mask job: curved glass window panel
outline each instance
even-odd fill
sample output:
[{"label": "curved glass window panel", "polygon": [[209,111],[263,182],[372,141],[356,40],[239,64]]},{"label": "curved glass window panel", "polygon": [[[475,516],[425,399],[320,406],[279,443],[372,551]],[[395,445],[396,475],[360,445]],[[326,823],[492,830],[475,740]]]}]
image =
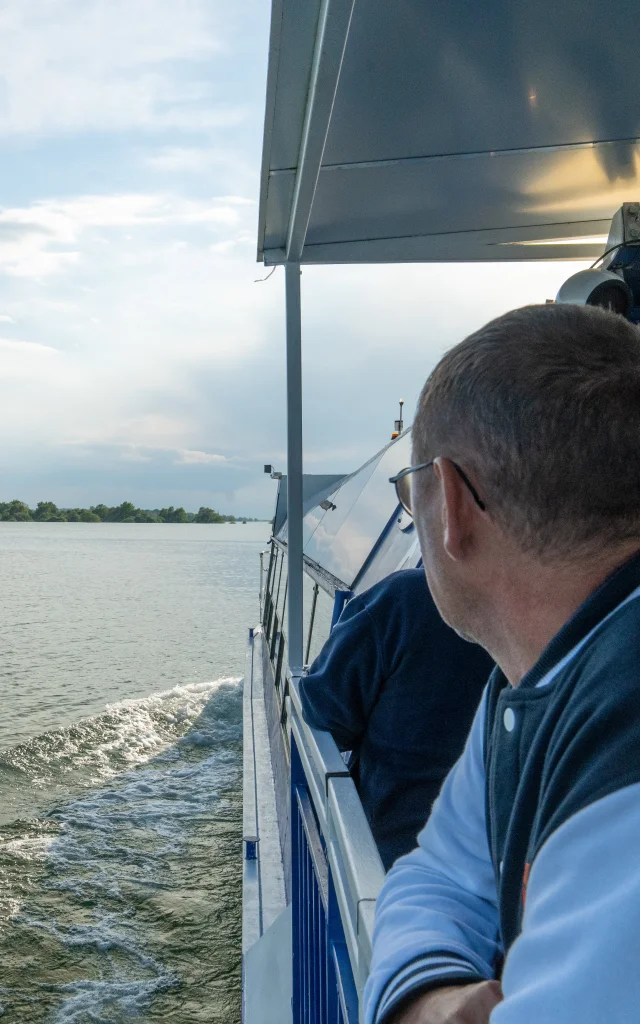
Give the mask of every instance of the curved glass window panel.
[{"label": "curved glass window panel", "polygon": [[[342,526],[352,511],[356,503],[385,454],[384,449],[344,482],[328,499],[337,507],[324,512],[318,506],[310,511],[305,518],[313,528],[305,547],[305,554],[320,565],[326,567],[326,556]],[[392,491],[392,485],[388,485]]]},{"label": "curved glass window panel", "polygon": [[[374,556],[355,586],[356,593],[360,593],[377,583],[391,573],[407,568],[413,568],[418,564],[420,557],[419,543],[415,527],[410,530],[403,531],[399,527],[398,522],[394,522]],[[399,514],[398,519],[402,518]]]},{"label": "curved glass window panel", "polygon": [[283,618],[286,594],[287,590],[287,558],[285,553],[283,552],[281,559],[280,578],[276,606],[278,617],[281,624],[283,622]]},{"label": "curved glass window panel", "polygon": [[[370,476],[383,452],[380,452],[358,470],[345,479],[341,485],[328,495],[327,499],[334,507],[324,508],[320,505],[313,506],[305,515],[303,522],[303,549],[316,561],[321,550],[328,545],[351,508]],[[286,543],[288,533],[286,521],[278,535],[279,539]]]},{"label": "curved glass window panel", "polygon": [[283,572],[284,555],[282,551],[278,548],[278,556],[276,565],[274,567],[274,572],[271,589],[271,608],[269,621],[268,638],[270,646],[273,646],[275,632],[279,629],[279,619],[277,607],[283,593],[286,582],[286,572]]},{"label": "curved glass window panel", "polygon": [[[345,474],[305,474],[303,476],[303,504],[304,510],[303,547],[323,517],[327,506],[323,508],[324,500],[336,491],[345,479]],[[277,536],[279,540],[286,541],[287,537],[286,513]],[[314,515],[307,515],[313,510]],[[288,490],[285,485],[285,495]]]},{"label": "curved glass window panel", "polygon": [[284,578],[286,578],[286,569],[283,571],[285,560],[284,552],[280,551],[280,555],[278,559],[278,563],[275,567],[272,589],[272,597],[274,604],[274,608],[277,604],[281,589],[284,584]]},{"label": "curved glass window panel", "polygon": [[264,619],[264,628],[269,644],[271,640],[273,622],[275,614],[275,606],[277,594],[279,566],[281,555],[280,549],[275,545],[273,545],[269,579],[267,593],[265,598]]},{"label": "curved glass window panel", "polygon": [[[303,548],[305,548],[309,540],[326,514],[326,510],[319,505],[312,508],[305,516],[303,522]],[[287,522],[285,521],[277,536],[280,541],[287,543],[288,533]],[[333,496],[329,494],[328,498],[333,502]]]},{"label": "curved glass window panel", "polygon": [[[324,519],[327,514],[327,510],[317,506],[308,512],[303,521],[303,547],[306,548],[311,538]],[[335,492],[328,496],[328,500],[334,503]]]},{"label": "curved glass window panel", "polygon": [[280,689],[285,682],[288,662],[288,646],[285,633],[281,632],[279,640],[274,653],[273,665],[274,671],[274,684],[276,689]]},{"label": "curved glass window panel", "polygon": [[305,662],[307,661],[306,654],[308,645],[309,631],[313,614],[314,623],[317,611],[317,606],[318,598],[314,599],[314,594],[317,584],[305,573],[303,577],[303,638]]},{"label": "curved glass window panel", "polygon": [[[338,529],[328,539],[328,544],[319,550],[319,556],[312,554],[311,548],[306,552],[327,570],[350,587],[398,506],[394,487],[388,479],[410,463],[410,435],[408,431],[376,457],[374,468],[344,517]],[[337,505],[340,491],[334,499]]]},{"label": "curved glass window panel", "polygon": [[318,594],[308,663],[311,664],[319,654],[330,633],[334,603],[333,599],[324,591],[320,588]]},{"label": "curved glass window panel", "polygon": [[[319,506],[314,506],[305,516],[303,522],[303,547],[305,550],[309,540],[326,515],[326,510]],[[287,522],[285,522],[278,535],[278,539],[285,543],[287,542],[288,536]],[[333,496],[329,494],[329,500],[333,501]]]},{"label": "curved glass window panel", "polygon": [[277,588],[277,580],[278,566],[280,555],[280,550],[275,543],[272,547],[272,553],[270,559],[269,575],[267,581],[267,589],[273,601],[274,601]]},{"label": "curved glass window panel", "polygon": [[285,619],[286,613],[287,578],[287,563],[286,554],[282,551],[280,559],[280,565],[278,571],[278,587],[277,592],[274,596],[274,613],[271,630],[270,643],[270,656],[274,664],[277,657],[282,634],[286,628],[286,623]]}]

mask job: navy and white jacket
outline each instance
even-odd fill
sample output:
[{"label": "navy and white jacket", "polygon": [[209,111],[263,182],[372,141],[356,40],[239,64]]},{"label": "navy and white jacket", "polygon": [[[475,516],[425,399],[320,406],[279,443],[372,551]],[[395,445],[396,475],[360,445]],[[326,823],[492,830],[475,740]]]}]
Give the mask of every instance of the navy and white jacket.
[{"label": "navy and white jacket", "polygon": [[312,726],[330,731],[341,750],[351,750],[359,757],[354,774],[361,800],[385,867],[413,848],[447,774],[460,755],[493,664],[483,648],[461,639],[442,619],[431,597],[423,568],[394,573],[349,601],[331,635],[299,686],[304,717]]},{"label": "navy and white jacket", "polygon": [[517,688],[512,688],[498,668],[493,671],[463,754],[447,778],[416,850],[399,860],[390,871],[378,901],[372,965],[365,993],[365,1021],[378,1024],[388,1021],[406,997],[440,985],[501,977],[505,1000],[491,1013],[491,1024],[602,1024],[607,1021],[625,1024],[640,1020],[640,556],[636,556],[611,576],[564,626]]}]

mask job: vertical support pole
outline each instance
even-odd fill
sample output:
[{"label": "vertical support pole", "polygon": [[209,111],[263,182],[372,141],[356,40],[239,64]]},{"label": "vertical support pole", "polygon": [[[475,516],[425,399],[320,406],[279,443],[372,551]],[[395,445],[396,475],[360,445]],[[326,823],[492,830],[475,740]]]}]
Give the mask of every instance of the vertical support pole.
[{"label": "vertical support pole", "polygon": [[288,595],[287,636],[290,668],[292,675],[301,673],[303,664],[303,556],[302,533],[303,506],[302,409],[301,332],[301,308],[300,267],[298,263],[287,263],[285,267],[286,281],[286,339],[287,361],[287,547]]}]

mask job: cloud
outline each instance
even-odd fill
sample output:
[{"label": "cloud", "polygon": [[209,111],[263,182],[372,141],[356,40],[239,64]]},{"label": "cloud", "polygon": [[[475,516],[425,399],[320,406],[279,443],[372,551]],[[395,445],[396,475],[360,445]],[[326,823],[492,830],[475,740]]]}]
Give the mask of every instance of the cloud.
[{"label": "cloud", "polygon": [[[0,337],[0,478],[4,494],[71,505],[132,500],[143,507],[208,505],[239,514],[268,515],[274,496],[274,482],[263,478],[262,463],[285,464],[285,345],[283,273],[279,269],[266,281],[254,258],[269,5],[253,0],[238,5],[218,0],[13,0],[0,6],[0,156],[4,173],[0,213],[0,275],[3,294]],[[352,471],[388,440],[401,394],[409,422],[422,383],[441,353],[482,322],[512,306],[551,297],[569,271],[560,264],[520,266],[305,267],[302,280],[305,461],[309,471]]]},{"label": "cloud", "polygon": [[189,465],[198,464],[219,464],[229,462],[225,456],[218,454],[195,450],[182,449],[177,452],[178,456],[176,462]]},{"label": "cloud", "polygon": [[24,357],[29,358],[44,356],[46,358],[59,355],[58,351],[53,347],[31,342],[14,339],[0,337],[0,360],[5,356],[16,356],[20,359]]},{"label": "cloud", "polygon": [[18,0],[0,7],[0,158],[4,164],[0,216],[0,274],[3,292],[2,324],[8,336],[0,341],[0,420],[3,487],[54,493],[84,490],[83,503],[111,488],[113,495],[147,490],[175,505],[183,503],[183,489],[196,495],[195,506],[215,503],[210,492],[214,482],[222,505],[255,476],[238,457],[245,444],[243,428],[228,429],[232,401],[248,368],[271,341],[275,292],[253,287],[258,153],[269,11],[255,0],[241,9],[218,0]]},{"label": "cloud", "polygon": [[[121,452],[120,457],[123,461],[142,462],[150,462],[156,459],[164,457],[168,458],[176,465],[221,465],[230,462],[224,455],[189,449],[174,449],[159,445],[148,445],[132,442],[120,442]],[[79,443],[78,451],[83,451],[86,447],[86,443]]]},{"label": "cloud", "polygon": [[[88,464],[81,453],[87,449],[113,480],[128,480],[121,467],[154,466],[177,502],[187,473],[223,474],[220,492],[233,492],[242,473],[258,478],[262,463],[273,462],[284,469],[285,394],[283,274],[278,270],[266,284],[253,284],[257,271],[250,252],[215,254],[191,244],[181,249],[159,244],[144,233],[131,242],[132,261],[123,261],[122,226],[116,227],[114,245],[88,244],[82,265],[52,283],[16,280],[10,307],[21,327],[12,329],[6,349],[0,348],[0,428],[7,450],[27,444],[54,446],[60,463]],[[388,440],[401,395],[409,424],[421,385],[441,353],[475,327],[513,305],[552,296],[568,271],[562,264],[497,267],[376,267],[308,268],[303,271],[304,429],[306,465],[310,471],[352,471]],[[460,300],[460,284],[473,276],[476,289],[467,303]],[[261,489],[243,509],[249,515],[270,511],[256,504]],[[140,502],[130,482],[127,493]],[[88,492],[85,501],[100,500]]]},{"label": "cloud", "polygon": [[262,467],[254,464],[229,466],[209,463],[175,463],[175,452],[167,449],[131,451],[131,457],[124,458],[121,446],[98,445],[62,446],[41,443],[36,446],[21,444],[10,450],[0,449],[0,497],[19,497],[34,506],[39,500],[52,500],[64,507],[85,506],[103,501],[111,506],[129,499],[141,507],[152,508],[178,504],[193,512],[203,505],[239,515],[267,515],[275,493],[274,483],[263,475]]},{"label": "cloud", "polygon": [[[214,148],[208,145],[204,144],[198,147],[176,146],[169,146],[145,155],[143,159],[145,166],[150,170],[164,174],[205,174],[209,175],[220,170],[246,171],[246,162],[228,149],[219,147]],[[255,176],[255,167],[252,174]]]},{"label": "cloud", "polygon": [[223,5],[209,0],[183,0],[178,4],[164,0],[26,0],[2,5],[0,12],[0,134],[50,134],[62,131],[120,131],[134,128],[152,130],[171,127],[198,129],[235,124],[245,116],[240,104],[221,99],[214,80],[215,60],[224,56],[228,44]]},{"label": "cloud", "polygon": [[145,157],[145,162],[148,168],[155,171],[174,173],[201,173],[210,171],[219,158],[217,153],[206,148],[192,148],[174,146],[169,147]]},{"label": "cloud", "polygon": [[[199,145],[171,145],[140,151],[139,165],[155,179],[170,183],[173,189],[209,189],[212,181],[219,182],[223,190],[232,193],[227,197],[230,202],[236,201],[243,205],[250,204],[255,206],[258,192],[258,151],[252,154],[238,145],[238,137],[241,133],[237,128],[232,139],[229,133],[224,133],[225,145],[213,144],[208,135],[202,136]],[[254,106],[252,111],[254,116],[259,108]],[[243,127],[248,131],[248,124]],[[220,131],[216,136],[224,134]]]},{"label": "cloud", "polygon": [[[131,231],[163,231],[174,239],[176,231],[205,231],[205,242],[226,247],[244,242],[249,236],[246,227],[246,211],[254,208],[253,200],[240,196],[223,196],[202,200],[165,193],[145,194],[84,195],[68,199],[38,200],[26,206],[0,209],[0,273],[23,277],[42,277],[71,269],[82,257],[82,243],[87,235],[127,228]],[[123,239],[130,241],[133,236],[129,233]]]}]

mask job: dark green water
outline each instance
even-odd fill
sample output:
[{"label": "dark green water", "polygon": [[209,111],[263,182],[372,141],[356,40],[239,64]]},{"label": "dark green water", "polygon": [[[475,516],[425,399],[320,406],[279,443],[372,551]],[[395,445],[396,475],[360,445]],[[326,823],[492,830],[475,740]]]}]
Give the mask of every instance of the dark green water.
[{"label": "dark green water", "polygon": [[[238,1022],[240,1016],[241,844],[241,675],[246,628],[256,617],[258,551],[264,546],[266,527],[107,527],[109,537],[98,526],[64,525],[1,524],[0,551],[6,585],[0,601],[6,655],[2,671],[3,709],[0,749],[0,1005],[3,1023],[166,1021],[176,1022]],[[58,601],[48,606],[36,577],[56,578]],[[72,617],[62,614],[65,586],[74,594]],[[93,635],[102,656],[91,655]]]}]

